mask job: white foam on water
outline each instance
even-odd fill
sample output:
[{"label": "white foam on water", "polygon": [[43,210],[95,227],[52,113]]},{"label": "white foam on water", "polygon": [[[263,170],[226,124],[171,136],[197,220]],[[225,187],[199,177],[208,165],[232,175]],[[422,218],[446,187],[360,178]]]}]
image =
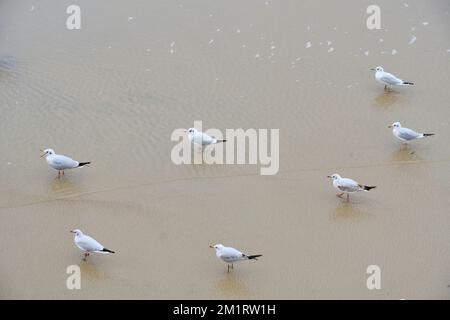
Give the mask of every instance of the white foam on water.
[{"label": "white foam on water", "polygon": [[410,40],[408,44],[410,45],[414,43],[417,39],[417,37],[413,35]]}]

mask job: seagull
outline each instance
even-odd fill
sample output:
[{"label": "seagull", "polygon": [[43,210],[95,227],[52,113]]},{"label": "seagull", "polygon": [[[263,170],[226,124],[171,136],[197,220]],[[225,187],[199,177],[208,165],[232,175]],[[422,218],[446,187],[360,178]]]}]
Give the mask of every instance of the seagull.
[{"label": "seagull", "polygon": [[234,268],[233,264],[236,262],[246,260],[257,260],[257,258],[263,256],[261,255],[247,255],[231,247],[226,247],[221,244],[217,244],[213,246],[210,245],[210,248],[214,248],[216,251],[216,256],[222,260],[226,263],[227,263],[227,272],[231,271],[230,270],[230,265],[232,270]]},{"label": "seagull", "polygon": [[375,75],[375,79],[379,82],[385,85],[384,89],[390,91],[389,86],[398,85],[413,85],[413,83],[411,82],[404,81],[398,78],[392,74],[384,71],[384,69],[380,66],[370,69],[376,71]]},{"label": "seagull", "polygon": [[336,195],[341,198],[344,194],[347,194],[347,200],[349,200],[349,194],[352,193],[364,191],[368,191],[374,188],[376,188],[376,186],[370,186],[362,185],[351,179],[347,178],[343,178],[338,174],[333,174],[326,177],[333,179],[333,186],[337,189],[341,191],[342,192]]},{"label": "seagull", "polygon": [[79,162],[72,159],[66,156],[56,154],[53,149],[46,149],[44,150],[40,150],[44,153],[40,156],[42,157],[46,156],[46,160],[50,167],[51,167],[56,170],[58,170],[58,178],[62,175],[64,175],[64,170],[69,169],[71,169],[81,167],[90,164],[90,162]]},{"label": "seagull", "polygon": [[186,132],[188,133],[188,137],[190,142],[201,146],[206,146],[211,144],[215,144],[219,143],[226,142],[226,140],[219,140],[204,133],[194,128],[189,128]]},{"label": "seagull", "polygon": [[77,229],[69,231],[75,234],[74,241],[75,245],[84,252],[83,258],[84,262],[90,254],[92,252],[100,253],[104,254],[109,253],[116,253],[106,248],[90,236],[83,234],[81,230]]},{"label": "seagull", "polygon": [[391,125],[387,127],[389,128],[393,128],[393,135],[404,143],[406,146],[407,142],[415,140],[424,138],[425,137],[433,136],[435,134],[433,133],[419,133],[413,130],[408,128],[402,127],[400,122],[395,122]]}]

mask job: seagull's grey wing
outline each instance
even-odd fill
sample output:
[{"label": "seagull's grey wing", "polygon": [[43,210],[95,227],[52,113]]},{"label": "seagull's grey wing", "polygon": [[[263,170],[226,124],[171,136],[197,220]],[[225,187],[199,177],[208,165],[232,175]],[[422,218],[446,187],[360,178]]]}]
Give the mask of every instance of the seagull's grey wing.
[{"label": "seagull's grey wing", "polygon": [[193,138],[194,143],[201,145],[207,145],[211,143],[212,143],[212,138],[205,134],[201,132],[195,132]]},{"label": "seagull's grey wing", "polygon": [[423,134],[419,133],[418,133],[408,128],[400,128],[397,132],[399,138],[406,140],[413,140],[418,138]]},{"label": "seagull's grey wing", "polygon": [[402,80],[389,73],[387,73],[385,72],[380,78],[380,80],[390,85],[395,85],[402,84],[403,82]]},{"label": "seagull's grey wing", "polygon": [[89,236],[84,235],[82,236],[77,238],[76,240],[76,244],[81,248],[86,251],[92,252],[95,251],[102,251],[104,247],[94,239]]},{"label": "seagull's grey wing", "polygon": [[348,192],[356,192],[359,188],[359,184],[353,180],[351,179],[346,178],[342,178],[339,182],[338,187],[341,191]]},{"label": "seagull's grey wing", "polygon": [[202,144],[206,145],[209,144],[213,143],[214,141],[214,139],[210,136],[204,133],[202,133]]},{"label": "seagull's grey wing", "polygon": [[62,155],[56,155],[52,157],[51,162],[51,163],[53,166],[62,170],[65,169],[69,169],[77,167],[79,164],[78,162],[66,156]]},{"label": "seagull's grey wing", "polygon": [[241,252],[233,248],[229,247],[226,247],[221,250],[221,257],[224,261],[231,262],[243,259],[244,258],[244,254]]}]

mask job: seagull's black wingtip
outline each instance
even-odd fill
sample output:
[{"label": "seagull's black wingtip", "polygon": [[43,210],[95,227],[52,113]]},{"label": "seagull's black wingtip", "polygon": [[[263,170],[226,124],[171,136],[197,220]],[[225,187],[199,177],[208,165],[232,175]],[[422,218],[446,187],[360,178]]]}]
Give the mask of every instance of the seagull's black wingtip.
[{"label": "seagull's black wingtip", "polygon": [[81,167],[89,164],[92,162],[80,162],[78,166],[79,167]]}]

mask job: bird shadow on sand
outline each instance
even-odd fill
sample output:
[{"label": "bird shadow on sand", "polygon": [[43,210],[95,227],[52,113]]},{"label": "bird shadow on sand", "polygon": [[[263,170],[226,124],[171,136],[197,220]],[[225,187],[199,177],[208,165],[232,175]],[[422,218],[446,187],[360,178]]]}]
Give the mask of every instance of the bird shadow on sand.
[{"label": "bird shadow on sand", "polygon": [[240,280],[237,274],[236,275],[236,270],[232,270],[229,274],[225,270],[225,275],[216,283],[216,287],[218,291],[219,295],[229,298],[247,298],[250,296],[250,292],[248,288],[244,282]]}]

